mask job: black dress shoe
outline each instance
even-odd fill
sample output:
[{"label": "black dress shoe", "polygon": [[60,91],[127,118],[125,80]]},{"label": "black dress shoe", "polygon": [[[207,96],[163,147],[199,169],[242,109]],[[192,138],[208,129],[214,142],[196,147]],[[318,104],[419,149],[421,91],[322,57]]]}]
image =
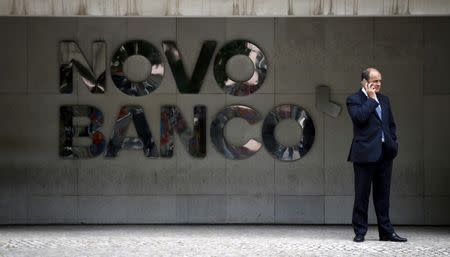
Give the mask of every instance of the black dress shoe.
[{"label": "black dress shoe", "polygon": [[363,242],[364,240],[364,236],[362,235],[355,235],[354,239],[352,240],[355,242]]},{"label": "black dress shoe", "polygon": [[398,235],[395,232],[389,235],[380,236],[380,241],[385,241],[402,242],[407,242],[407,238],[403,238]]}]

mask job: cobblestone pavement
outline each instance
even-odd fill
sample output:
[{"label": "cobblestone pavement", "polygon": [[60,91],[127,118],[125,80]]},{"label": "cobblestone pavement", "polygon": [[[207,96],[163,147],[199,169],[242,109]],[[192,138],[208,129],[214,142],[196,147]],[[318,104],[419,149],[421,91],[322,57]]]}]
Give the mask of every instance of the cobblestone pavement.
[{"label": "cobblestone pavement", "polygon": [[356,243],[352,242],[353,234],[351,226],[307,226],[263,225],[134,225],[113,225],[105,226],[0,226],[0,256],[32,256],[36,257],[49,256],[190,256],[347,256],[450,256],[450,227],[407,227],[399,226],[396,230],[399,235],[407,237],[409,241],[405,243],[383,242],[379,241],[376,227],[370,227],[369,232],[366,236],[366,241],[362,243]]}]

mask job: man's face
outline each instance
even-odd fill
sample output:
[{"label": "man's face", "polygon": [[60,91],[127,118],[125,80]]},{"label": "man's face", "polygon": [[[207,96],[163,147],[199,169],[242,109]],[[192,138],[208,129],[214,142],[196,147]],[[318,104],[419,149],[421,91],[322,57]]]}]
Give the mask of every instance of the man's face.
[{"label": "man's face", "polygon": [[381,89],[381,83],[382,79],[381,75],[378,71],[374,70],[372,71],[371,71],[369,76],[369,80],[368,82],[372,84],[374,86],[375,92],[379,92]]}]

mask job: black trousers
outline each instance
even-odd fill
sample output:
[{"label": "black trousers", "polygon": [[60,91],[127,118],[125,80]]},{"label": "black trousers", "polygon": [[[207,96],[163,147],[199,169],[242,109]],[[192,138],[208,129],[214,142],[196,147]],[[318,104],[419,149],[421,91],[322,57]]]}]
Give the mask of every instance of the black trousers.
[{"label": "black trousers", "polygon": [[[373,200],[377,219],[379,235],[382,236],[392,234],[394,230],[389,217],[389,207],[390,189],[393,160],[385,158],[382,152],[380,159],[376,162],[372,163],[353,163],[354,169],[355,196],[352,219],[352,223],[355,234],[362,235],[366,235],[368,228],[368,208],[371,186],[373,186]],[[385,147],[383,143],[383,152]]]}]

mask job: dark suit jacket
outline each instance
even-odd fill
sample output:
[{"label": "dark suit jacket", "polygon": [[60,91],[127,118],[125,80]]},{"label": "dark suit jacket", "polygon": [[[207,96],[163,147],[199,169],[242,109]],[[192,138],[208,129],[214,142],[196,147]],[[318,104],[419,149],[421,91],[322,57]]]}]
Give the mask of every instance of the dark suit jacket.
[{"label": "dark suit jacket", "polygon": [[346,101],[347,109],[353,123],[353,132],[354,136],[348,157],[348,161],[360,163],[375,162],[379,160],[382,152],[382,130],[384,131],[385,147],[384,158],[391,159],[396,157],[398,150],[398,146],[396,132],[396,127],[392,113],[390,103],[388,97],[378,93],[376,94],[382,110],[382,118],[381,120],[376,112],[378,101],[366,96],[360,88],[357,92],[349,96]]}]

